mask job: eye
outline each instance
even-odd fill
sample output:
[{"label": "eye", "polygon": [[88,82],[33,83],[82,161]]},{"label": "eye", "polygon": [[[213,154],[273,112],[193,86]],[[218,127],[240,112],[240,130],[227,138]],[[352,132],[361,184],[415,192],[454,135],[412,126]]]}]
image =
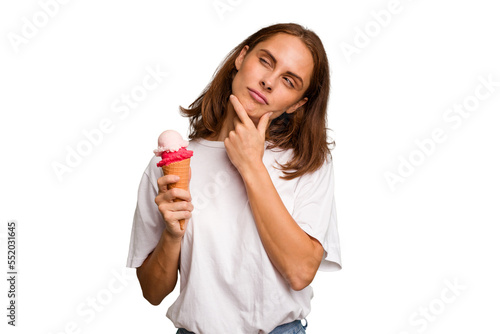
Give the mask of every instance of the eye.
[{"label": "eye", "polygon": [[287,85],[288,85],[293,88],[295,88],[295,87],[292,80],[291,81],[288,77],[284,77],[285,82],[286,80]]},{"label": "eye", "polygon": [[260,62],[266,65],[270,66],[270,62],[266,60],[267,59],[261,57],[260,59],[259,57]]}]

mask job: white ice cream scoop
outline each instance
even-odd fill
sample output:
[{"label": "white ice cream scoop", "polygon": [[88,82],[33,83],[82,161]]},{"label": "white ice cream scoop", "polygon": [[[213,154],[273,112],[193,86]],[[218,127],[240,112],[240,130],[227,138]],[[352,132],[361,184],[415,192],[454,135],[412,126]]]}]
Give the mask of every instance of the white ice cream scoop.
[{"label": "white ice cream scoop", "polygon": [[161,156],[161,153],[166,151],[169,152],[177,152],[180,148],[189,146],[189,142],[183,139],[181,135],[177,131],[173,130],[166,130],[159,135],[158,142],[158,148],[154,150],[155,156]]}]

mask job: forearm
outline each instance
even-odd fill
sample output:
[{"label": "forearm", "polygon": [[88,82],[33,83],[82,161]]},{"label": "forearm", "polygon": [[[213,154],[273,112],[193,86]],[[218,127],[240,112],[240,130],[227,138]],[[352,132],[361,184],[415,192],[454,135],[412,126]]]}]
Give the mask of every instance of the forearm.
[{"label": "forearm", "polygon": [[156,305],[160,304],[163,299],[174,289],[177,281],[177,273],[179,265],[179,261],[181,242],[181,238],[173,238],[164,230],[158,243],[154,250],[137,270],[137,274],[144,296],[151,304]]},{"label": "forearm", "polygon": [[264,247],[273,264],[293,289],[300,290],[309,285],[316,273],[323,256],[323,248],[319,242],[305,233],[295,221],[286,208],[274,186],[268,172],[263,164],[257,164],[242,173],[250,204],[258,231]]}]

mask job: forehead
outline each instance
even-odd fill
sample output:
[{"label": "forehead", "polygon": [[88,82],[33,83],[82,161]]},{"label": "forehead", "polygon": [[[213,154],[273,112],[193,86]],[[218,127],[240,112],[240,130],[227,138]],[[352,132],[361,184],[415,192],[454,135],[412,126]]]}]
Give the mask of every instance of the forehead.
[{"label": "forehead", "polygon": [[286,71],[292,72],[300,76],[304,80],[305,86],[308,86],[312,73],[314,67],[314,63],[312,55],[310,51],[300,38],[295,36],[283,33],[279,33],[259,43],[254,47],[253,51],[258,52],[264,49],[270,52],[276,59],[277,63],[276,65]]}]

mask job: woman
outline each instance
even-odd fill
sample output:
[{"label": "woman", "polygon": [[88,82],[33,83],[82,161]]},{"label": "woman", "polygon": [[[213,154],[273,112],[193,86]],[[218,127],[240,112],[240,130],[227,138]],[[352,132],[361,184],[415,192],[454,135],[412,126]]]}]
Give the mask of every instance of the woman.
[{"label": "woman", "polygon": [[[306,333],[301,323],[310,311],[311,283],[318,269],[337,270],[341,268],[333,190],[333,172],[326,134],[326,111],[329,92],[329,71],[327,57],[320,39],[313,32],[295,24],[277,24],[260,30],[246,39],[229,54],[217,71],[212,81],[189,109],[181,108],[184,115],[190,118],[191,131],[189,149],[194,152],[191,162],[190,192],[179,189],[167,190],[167,184],[178,181],[175,175],[163,176],[156,164],[159,158],[152,158],[140,184],[127,267],[136,267],[144,297],[156,306],[175,288],[180,271],[180,295],[166,313],[181,333]],[[178,221],[186,218],[185,230],[181,230]]]}]

